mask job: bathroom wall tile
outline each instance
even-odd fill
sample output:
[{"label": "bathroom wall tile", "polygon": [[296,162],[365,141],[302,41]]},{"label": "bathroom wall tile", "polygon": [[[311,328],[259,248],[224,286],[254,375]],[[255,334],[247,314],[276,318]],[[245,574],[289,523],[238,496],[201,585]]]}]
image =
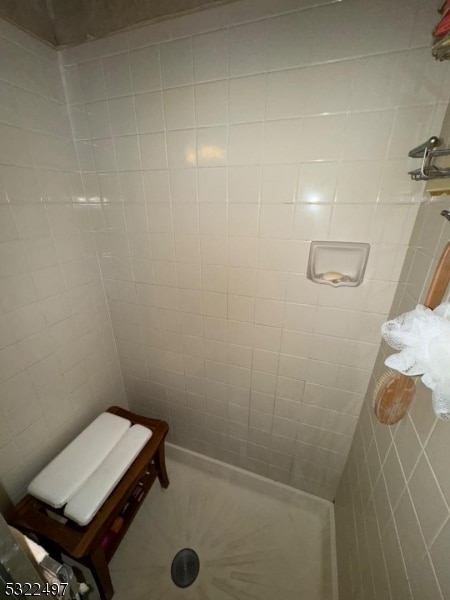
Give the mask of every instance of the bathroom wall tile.
[{"label": "bathroom wall tile", "polygon": [[260,217],[260,234],[261,238],[269,238],[290,239],[292,235],[294,209],[293,205],[265,205],[261,206]]},{"label": "bathroom wall tile", "polygon": [[144,185],[147,202],[169,202],[170,200],[169,181],[168,170],[156,170],[154,171],[143,171]]},{"label": "bathroom wall tile", "polygon": [[189,169],[171,169],[170,174],[170,185],[171,199],[173,203],[197,203],[197,174],[195,170]]},{"label": "bathroom wall tile", "polygon": [[345,61],[340,63],[320,65],[305,69],[302,73],[302,82],[305,88],[304,105],[304,114],[325,114],[346,112],[348,106],[350,90],[352,85],[352,78],[354,66],[352,62]]},{"label": "bathroom wall tile", "polygon": [[229,79],[229,123],[240,122],[259,121],[265,118],[265,99],[266,79],[264,75],[257,75],[255,76]]},{"label": "bathroom wall tile", "polygon": [[399,93],[402,82],[402,75],[405,68],[408,52],[399,52],[386,55],[365,57],[355,61],[349,107],[353,110],[372,110],[396,107],[399,99]]},{"label": "bathroom wall tile", "polygon": [[258,164],[261,151],[262,129],[262,124],[256,123],[245,125],[237,125],[230,127],[229,136],[229,161],[230,165],[245,165]]},{"label": "bathroom wall tile", "polygon": [[107,95],[102,62],[99,60],[83,63],[78,66],[78,70],[83,97],[84,101],[87,102],[104,99]]},{"label": "bathroom wall tile", "polygon": [[163,92],[163,97],[166,126],[168,130],[175,129],[183,129],[193,127],[195,123],[194,106],[194,95],[193,86],[182,87],[170,89]]},{"label": "bathroom wall tile", "polygon": [[261,21],[232,28],[229,32],[229,62],[230,76],[236,76],[253,73],[264,72],[266,69],[266,58],[267,48],[266,44],[267,34],[267,22]]},{"label": "bathroom wall tile", "polygon": [[306,94],[304,82],[305,70],[301,69],[292,69],[284,71],[275,71],[267,74],[267,82],[266,119],[279,119],[295,117],[299,117],[303,115],[304,110],[305,94]]},{"label": "bathroom wall tile", "polygon": [[278,300],[284,300],[285,298],[287,286],[287,274],[275,271],[258,270],[257,275],[257,297]]},{"label": "bathroom wall tile", "polygon": [[435,538],[437,534],[448,517],[448,510],[435,478],[433,474],[426,458],[422,456],[418,463],[408,484],[413,499],[413,503],[421,526],[425,541],[429,545]]},{"label": "bathroom wall tile", "polygon": [[302,159],[302,148],[303,120],[299,119],[291,119],[266,122],[264,135],[263,164],[295,163]]},{"label": "bathroom wall tile", "polygon": [[227,122],[228,112],[228,81],[219,81],[201,84],[195,86],[195,103],[196,123],[200,126],[206,126],[224,124]]},{"label": "bathroom wall tile", "polygon": [[244,202],[245,203],[258,203],[260,195],[260,167],[256,166],[243,166],[241,167],[229,167],[228,172],[228,198],[230,203]]},{"label": "bathroom wall tile", "polygon": [[202,128],[197,130],[197,162],[200,167],[223,166],[227,165],[227,145],[228,133],[226,127],[211,127],[207,128]]},{"label": "bathroom wall tile", "polygon": [[293,235],[295,239],[306,240],[328,239],[331,222],[332,210],[331,206],[311,205],[298,205],[295,210],[294,232]]},{"label": "bathroom wall tile", "polygon": [[205,81],[225,78],[228,74],[228,29],[210,32],[200,35],[193,36],[192,42],[194,62],[194,75],[196,81]]},{"label": "bathroom wall tile", "polygon": [[162,97],[162,92],[153,92],[151,93],[139,94],[134,97],[136,115],[137,129],[139,133],[156,132],[164,130],[165,126],[164,121],[164,115]]},{"label": "bathroom wall tile", "polygon": [[105,78],[106,88],[108,97],[114,97],[128,95],[132,90],[132,86],[130,68],[129,57],[128,52],[107,57],[103,59],[103,67]]},{"label": "bathroom wall tile", "polygon": [[130,52],[130,63],[133,87],[134,93],[152,91],[161,89],[161,73],[159,61],[159,54],[157,46],[148,46],[148,47]]},{"label": "bathroom wall tile", "polygon": [[[169,165],[171,169],[176,168],[192,168],[197,164],[196,151],[196,135],[195,130],[189,129],[188,130],[172,131],[167,133],[167,150]],[[163,144],[163,139],[161,135],[159,143]]]},{"label": "bathroom wall tile", "polygon": [[131,134],[136,134],[136,123],[135,108],[133,99],[130,95],[129,97],[121,98],[110,100],[108,104],[112,130],[113,135],[117,136]]},{"label": "bathroom wall tile", "polygon": [[[139,141],[141,154],[142,166],[145,169],[163,169],[167,168],[167,162],[165,136],[161,133],[143,134],[139,136]],[[168,139],[168,143],[169,161],[171,156],[170,152],[173,150]]]},{"label": "bathroom wall tile", "polygon": [[373,204],[377,202],[378,195],[383,167],[382,161],[350,161],[341,163],[339,171],[336,195],[336,203],[342,203]]},{"label": "bathroom wall tile", "polygon": [[[148,138],[143,139],[143,135],[139,140],[138,136],[133,135],[131,136],[122,136],[114,138],[114,143],[118,169],[122,171],[133,170],[137,170],[141,168],[141,155],[142,157],[142,167],[146,167],[149,161],[149,157],[155,150],[154,146],[158,147],[158,140],[154,139],[149,140]],[[161,159],[161,163],[158,164],[164,165],[164,159]],[[139,150],[139,142],[141,142],[140,151]],[[148,134],[151,135],[158,135],[156,134]]]},{"label": "bathroom wall tile", "polygon": [[[354,113],[349,114],[345,127],[345,133],[343,141],[343,152],[342,157],[349,160],[380,159],[384,157],[391,133],[393,125],[395,112],[391,110],[385,110],[385,111]],[[366,141],[370,139],[370,144]]]},{"label": "bathroom wall tile", "polygon": [[258,235],[259,223],[259,213],[258,206],[251,204],[228,204],[228,230],[230,236],[235,236],[242,237],[246,236],[255,237]]},{"label": "bathroom wall tile", "polygon": [[298,173],[298,167],[295,165],[268,165],[263,167],[261,179],[261,202],[266,203],[294,203],[295,197]]},{"label": "bathroom wall tile", "polygon": [[186,38],[165,43],[159,46],[160,52],[161,69],[163,88],[192,83],[193,77],[192,38]]},{"label": "bathroom wall tile", "polygon": [[308,13],[299,13],[299,14],[280,16],[270,20],[268,28],[268,66],[269,70],[280,69],[308,64],[310,56],[310,49],[311,33]]}]

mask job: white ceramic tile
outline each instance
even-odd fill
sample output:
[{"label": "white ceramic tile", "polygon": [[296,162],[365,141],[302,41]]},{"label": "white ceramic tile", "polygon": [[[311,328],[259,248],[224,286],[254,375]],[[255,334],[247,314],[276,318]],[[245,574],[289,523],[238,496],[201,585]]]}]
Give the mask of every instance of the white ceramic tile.
[{"label": "white ceramic tile", "polygon": [[130,63],[133,87],[134,93],[152,91],[161,89],[161,75],[159,61],[158,46],[148,46],[148,47],[130,52]]},{"label": "white ceramic tile", "polygon": [[197,131],[197,149],[198,167],[223,166],[227,164],[228,131],[226,127],[210,127],[208,128],[199,128]]},{"label": "white ceramic tile", "polygon": [[348,107],[350,91],[352,84],[352,78],[354,67],[353,62],[343,62],[339,63],[315,66],[304,70],[302,82],[306,89],[304,104],[304,114],[320,114],[341,113],[346,111]]},{"label": "white ceramic tile", "polygon": [[266,102],[265,97],[266,83],[266,79],[264,75],[258,75],[254,76],[229,79],[229,119],[230,123],[237,122],[259,121],[264,119],[265,115],[265,106]]},{"label": "white ceramic tile", "polygon": [[291,245],[289,240],[281,239],[269,239],[261,238],[260,242],[258,245],[258,268],[280,271],[288,271],[291,258]]},{"label": "white ceramic tile", "polygon": [[113,135],[117,135],[136,134],[136,123],[135,110],[133,98],[130,96],[128,97],[115,99],[109,101],[109,111]]},{"label": "white ceramic tile", "polygon": [[343,142],[343,150],[342,157],[349,160],[380,159],[384,158],[392,129],[394,117],[394,111],[387,110],[383,111],[360,113],[352,113],[348,115]]},{"label": "white ceramic tile", "polygon": [[292,15],[280,16],[269,21],[268,30],[268,68],[272,70],[308,64],[310,56],[310,45],[313,34],[308,13],[302,12]]},{"label": "white ceramic tile", "polygon": [[132,85],[128,52],[107,57],[103,59],[103,66],[107,93],[109,98],[126,95],[132,92]]},{"label": "white ceramic tile", "polygon": [[342,153],[342,144],[346,123],[346,117],[343,115],[323,115],[321,116],[308,118],[304,120],[302,132],[302,140],[303,144],[301,148],[300,153],[302,160],[335,160],[339,159]]},{"label": "white ceramic tile", "polygon": [[165,130],[164,116],[164,112],[161,92],[152,92],[154,93],[139,94],[134,97],[135,107],[136,113],[137,129],[139,133],[156,132]]},{"label": "white ceramic tile", "polygon": [[334,162],[319,162],[315,163],[307,163],[300,166],[298,178],[296,201],[310,204],[323,203],[333,203],[335,199],[338,171],[338,163]]},{"label": "white ceramic tile", "polygon": [[305,69],[292,69],[284,71],[275,71],[267,74],[267,96],[266,117],[269,119],[278,119],[303,116],[304,110],[305,96],[307,92],[304,81],[305,73]]},{"label": "white ceramic tile", "polygon": [[94,141],[92,146],[95,165],[97,171],[113,171],[117,170],[117,163],[113,138],[99,138]]},{"label": "white ceramic tile", "polygon": [[6,200],[11,203],[18,204],[30,202],[32,203],[40,201],[38,188],[35,173],[32,169],[27,169],[10,166],[5,166],[0,169],[3,184],[5,192]]},{"label": "white ceramic tile", "polygon": [[160,133],[143,134],[139,136],[139,142],[143,169],[149,169],[154,170],[167,168],[166,142],[164,134]]},{"label": "white ceramic tile", "polygon": [[267,39],[267,25],[265,21],[261,21],[231,28],[229,31],[229,58],[230,76],[236,76],[246,74],[262,72],[266,71]]},{"label": "white ceramic tile", "polygon": [[259,213],[258,206],[254,204],[229,204],[228,209],[228,230],[230,236],[246,236],[255,237],[258,235],[259,225]]},{"label": "white ceramic tile", "polygon": [[144,171],[143,174],[146,198],[147,202],[170,202],[169,181],[168,172],[165,170],[157,170],[155,171]]},{"label": "white ceramic tile", "polygon": [[407,52],[399,52],[359,59],[355,61],[351,94],[350,99],[350,109],[355,110],[366,110],[396,107],[399,99],[399,93],[407,58]]},{"label": "white ceramic tile", "polygon": [[283,120],[266,122],[264,134],[263,162],[265,164],[295,163],[301,160],[304,153],[303,150],[303,120],[299,119],[292,119],[290,120]]},{"label": "white ceramic tile", "polygon": [[214,167],[212,168],[202,168],[198,169],[198,201],[204,203],[225,203],[227,199],[227,168]]},{"label": "white ceramic tile", "polygon": [[227,231],[227,208],[225,204],[213,204],[204,203],[199,207],[200,223],[200,233],[206,235],[226,235]]},{"label": "white ceramic tile", "polygon": [[363,241],[368,240],[373,217],[374,210],[373,206],[368,206],[336,205],[334,208],[330,231],[330,238],[339,241]]},{"label": "white ceramic tile", "polygon": [[227,123],[228,111],[228,81],[219,81],[201,84],[195,86],[195,102],[196,122],[198,126],[205,126],[223,124]]},{"label": "white ceramic tile", "polygon": [[295,165],[265,165],[262,170],[261,193],[261,201],[264,203],[290,203],[294,202],[298,175],[298,167]]},{"label": "white ceramic tile", "polygon": [[[191,168],[197,165],[196,138],[196,134],[195,130],[182,130],[178,131],[172,131],[167,133],[167,149],[169,165],[171,169],[176,168]],[[161,136],[161,141],[163,137]]]},{"label": "white ceramic tile", "polygon": [[192,40],[194,63],[194,73],[196,81],[205,81],[225,78],[228,74],[228,29],[206,33],[202,35],[194,36]]},{"label": "white ceramic tile", "polygon": [[164,108],[166,124],[167,129],[183,129],[193,127],[195,123],[194,106],[194,95],[193,86],[187,86],[185,87],[175,88],[164,91],[163,96]]},{"label": "white ceramic tile", "polygon": [[263,238],[271,238],[290,239],[292,236],[293,225],[294,205],[284,204],[278,205],[261,205],[260,222],[260,236]]},{"label": "white ceramic tile", "polygon": [[427,107],[422,107],[403,108],[398,109],[394,120],[388,155],[391,158],[404,158],[412,148],[420,144],[419,139],[423,139],[428,134],[424,133],[429,130],[432,125],[432,115]]},{"label": "white ceramic tile", "polygon": [[104,99],[106,96],[106,89],[102,63],[99,59],[94,61],[85,63],[78,65],[78,70],[82,92],[84,101],[87,102]]},{"label": "white ceramic tile", "polygon": [[336,194],[336,203],[360,203],[374,204],[377,202],[383,166],[382,161],[350,161],[341,163],[339,170],[338,180]]},{"label": "white ceramic tile", "polygon": [[103,138],[112,135],[112,132],[107,103],[106,101],[102,101],[98,102],[90,103],[85,106],[90,136],[91,138]]},{"label": "white ceramic tile", "polygon": [[238,237],[229,237],[229,253],[228,257],[229,265],[233,267],[251,268],[255,268],[257,264],[258,238]]},{"label": "white ceramic tile", "polygon": [[324,240],[328,239],[332,214],[332,206],[322,205],[308,204],[310,205],[296,205],[295,214],[294,230],[293,234],[294,238],[304,240]]},{"label": "white ceramic tile", "polygon": [[170,174],[170,184],[171,198],[173,203],[197,203],[197,174],[195,170],[191,169],[171,169]]},{"label": "white ceramic tile", "polygon": [[262,148],[263,125],[260,123],[251,123],[253,124],[231,125],[229,128],[229,165],[234,166],[255,165],[260,163],[261,152]]},{"label": "white ceramic tile", "polygon": [[[117,161],[118,170],[137,170],[141,168],[141,154],[142,156],[142,167],[147,168],[151,168],[148,166],[149,156],[148,152],[151,152],[145,142],[142,144],[142,135],[141,138],[141,149],[139,149],[139,138],[136,135],[124,136],[114,138],[114,142]],[[161,163],[157,163],[154,168],[162,168],[164,165],[162,160]]]},{"label": "white ceramic tile", "polygon": [[229,167],[228,172],[228,199],[230,203],[258,203],[260,195],[260,167],[256,166],[244,166],[242,167]]},{"label": "white ceramic tile", "polygon": [[193,69],[192,46],[191,38],[187,38],[164,43],[159,46],[160,50],[161,71],[163,84],[163,88],[192,83],[193,79]]}]

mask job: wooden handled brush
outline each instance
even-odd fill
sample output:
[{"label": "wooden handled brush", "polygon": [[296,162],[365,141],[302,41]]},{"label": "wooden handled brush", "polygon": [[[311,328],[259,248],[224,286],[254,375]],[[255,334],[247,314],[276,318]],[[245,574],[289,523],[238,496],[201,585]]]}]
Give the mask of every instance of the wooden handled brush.
[{"label": "wooden handled brush", "polygon": [[[412,401],[415,391],[415,384],[413,378],[402,374],[390,369],[381,376],[374,391],[374,410],[377,417],[380,422],[387,425],[393,425],[402,419],[406,413]],[[435,272],[427,295],[425,299],[424,305],[433,310],[442,302],[444,296],[450,281],[450,243],[447,244],[442,253]]]}]

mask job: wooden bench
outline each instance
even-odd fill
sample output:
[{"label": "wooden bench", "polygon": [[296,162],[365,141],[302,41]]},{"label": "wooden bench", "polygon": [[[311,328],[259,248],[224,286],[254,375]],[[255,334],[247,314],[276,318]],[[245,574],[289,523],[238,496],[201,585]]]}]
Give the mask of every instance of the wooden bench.
[{"label": "wooden bench", "polygon": [[106,411],[152,430],[152,435],[120,481],[88,525],[83,527],[64,517],[63,509],[56,509],[28,494],[16,505],[8,516],[9,523],[27,534],[34,534],[55,559],[60,560],[63,552],[91,570],[102,600],[110,600],[114,592],[109,572],[108,565],[153,483],[157,477],[161,486],[166,489],[169,484],[165,463],[164,441],[169,429],[166,422],[141,416],[118,407],[111,407]]}]

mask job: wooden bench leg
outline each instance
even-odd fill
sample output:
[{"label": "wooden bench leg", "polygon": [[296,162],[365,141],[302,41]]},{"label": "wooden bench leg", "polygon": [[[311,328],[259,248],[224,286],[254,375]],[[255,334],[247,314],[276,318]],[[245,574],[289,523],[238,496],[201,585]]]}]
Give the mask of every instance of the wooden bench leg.
[{"label": "wooden bench leg", "polygon": [[111,600],[114,594],[114,591],[109,571],[108,564],[106,560],[104,552],[102,548],[97,548],[87,556],[83,557],[80,562],[86,565],[91,571],[98,589],[101,600]]},{"label": "wooden bench leg", "polygon": [[154,457],[154,463],[157,469],[158,477],[161,487],[166,488],[169,486],[169,479],[167,473],[165,461],[165,453],[164,440],[159,446],[157,451]]}]

